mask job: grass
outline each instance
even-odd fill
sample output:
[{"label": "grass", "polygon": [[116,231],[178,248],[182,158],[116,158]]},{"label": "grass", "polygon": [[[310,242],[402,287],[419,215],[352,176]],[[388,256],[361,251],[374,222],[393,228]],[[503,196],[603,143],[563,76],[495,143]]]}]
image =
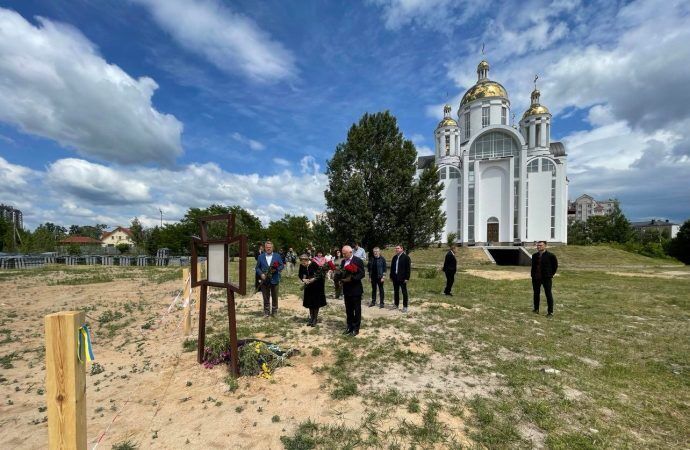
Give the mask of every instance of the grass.
[{"label": "grass", "polygon": [[[553,247],[560,260],[559,276],[554,279],[555,318],[531,314],[531,286],[529,280],[488,280],[459,272],[453,298],[441,295],[444,278],[424,278],[425,264],[442,264],[444,249],[421,250],[411,254],[413,262],[420,261],[421,270],[414,270],[409,286],[414,318],[398,316],[370,319],[364,309],[363,333],[354,340],[333,336],[334,360],[316,370],[325,375],[326,387],[334,399],[361,398],[373,415],[421,414],[421,421],[410,422],[394,436],[376,438],[391,448],[452,446],[452,438],[441,440],[452,433],[466,434],[477,446],[489,448],[529,448],[539,444],[549,448],[686,448],[690,442],[684,430],[690,429],[690,295],[690,269],[669,260],[657,260],[604,246],[588,247]],[[354,429],[306,421],[281,440],[286,448],[352,448],[376,437],[365,425]],[[379,385],[378,380],[395,377],[395,383],[402,386],[413,377],[423,376],[427,383],[416,388],[413,395]],[[606,272],[642,272],[662,274],[668,270],[689,272],[687,276],[672,279],[615,276]],[[454,385],[475,380],[478,393],[462,399]],[[447,415],[462,416],[466,429],[448,428]],[[384,341],[375,337],[375,332],[391,331],[392,336]],[[342,321],[342,312],[330,310],[329,314]],[[490,270],[523,270],[519,268],[486,267]],[[291,280],[285,279],[283,289],[292,289]],[[558,369],[557,374],[542,371],[546,368]]]}]

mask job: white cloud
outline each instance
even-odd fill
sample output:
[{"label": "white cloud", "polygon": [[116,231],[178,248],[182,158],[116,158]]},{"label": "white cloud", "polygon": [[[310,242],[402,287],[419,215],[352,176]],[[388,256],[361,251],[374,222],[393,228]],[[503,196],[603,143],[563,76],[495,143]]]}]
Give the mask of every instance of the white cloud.
[{"label": "white cloud", "polygon": [[121,163],[159,162],[170,164],[182,153],[181,141],[182,125],[174,116],[157,112],[150,100],[158,86],[150,77],[134,79],[117,66],[106,62],[91,42],[73,27],[37,17],[38,26],[34,26],[14,11],[0,8],[0,120],[15,125],[25,132],[55,140],[64,146],[76,149],[80,154]]},{"label": "white cloud", "polygon": [[199,54],[222,71],[234,74],[239,73],[257,81],[275,81],[294,77],[297,71],[292,53],[279,42],[274,40],[251,19],[234,12],[227,6],[216,0],[198,0],[193,2],[181,0],[132,0],[147,7],[158,25],[172,36],[178,44],[190,51]]},{"label": "white cloud", "polygon": [[273,162],[278,165],[286,167],[290,166],[291,164],[289,161],[283,158],[273,158]]},{"label": "white cloud", "polygon": [[0,156],[0,203],[8,204],[18,208],[23,211],[27,211],[37,197],[32,188],[39,182],[41,173],[23,166],[13,164]]},{"label": "white cloud", "polygon": [[47,182],[53,188],[72,195],[77,198],[87,200],[95,204],[114,205],[141,203],[149,201],[150,197],[149,187],[135,176],[130,175],[131,170],[116,170],[112,168],[78,159],[71,158],[59,160],[50,165],[47,171]]},{"label": "white cloud", "polygon": [[417,146],[416,148],[418,156],[430,156],[435,154],[434,150],[430,147],[426,146]]},{"label": "white cloud", "polygon": [[324,191],[329,184],[326,175],[318,172],[319,165],[309,158],[305,160],[307,172],[298,174],[285,170],[274,175],[242,174],[225,171],[214,163],[185,165],[177,170],[145,167],[112,167],[72,158],[55,161],[43,172],[33,171],[0,158],[0,194],[6,199],[4,188],[14,180],[25,180],[22,189],[12,189],[31,201],[22,202],[27,226],[32,227],[46,221],[67,225],[99,222],[112,226],[129,224],[135,215],[147,226],[160,223],[159,208],[164,211],[164,223],[179,220],[190,207],[206,207],[212,204],[238,205],[254,213],[265,223],[280,218],[286,213],[312,218],[325,209]]},{"label": "white cloud", "polygon": [[453,27],[464,23],[476,14],[483,3],[477,0],[466,0],[462,1],[452,0],[369,0],[370,3],[381,8],[386,29],[397,30],[407,25],[417,25],[422,27],[435,29],[449,34]]},{"label": "white cloud", "polygon": [[237,132],[233,132],[231,136],[236,141],[249,146],[251,150],[258,151],[265,149],[265,145],[260,142],[253,139],[247,137]]},{"label": "white cloud", "polygon": [[320,165],[318,164],[313,156],[308,155],[303,157],[300,161],[300,165],[302,174],[311,174],[315,176],[319,174],[320,169]]}]

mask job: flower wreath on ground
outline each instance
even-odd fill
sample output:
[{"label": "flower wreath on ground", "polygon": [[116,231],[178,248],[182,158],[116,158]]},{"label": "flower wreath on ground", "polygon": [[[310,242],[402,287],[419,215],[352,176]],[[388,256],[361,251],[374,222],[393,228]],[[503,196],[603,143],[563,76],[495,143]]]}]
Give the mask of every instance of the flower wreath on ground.
[{"label": "flower wreath on ground", "polygon": [[[283,348],[276,344],[269,343],[264,341],[247,339],[238,341],[240,376],[258,376],[269,380],[277,368],[289,365],[288,358],[298,353],[298,349],[290,348]],[[204,367],[211,368],[223,364],[229,364],[230,360],[229,338],[227,333],[220,333],[209,338],[204,355]]]}]

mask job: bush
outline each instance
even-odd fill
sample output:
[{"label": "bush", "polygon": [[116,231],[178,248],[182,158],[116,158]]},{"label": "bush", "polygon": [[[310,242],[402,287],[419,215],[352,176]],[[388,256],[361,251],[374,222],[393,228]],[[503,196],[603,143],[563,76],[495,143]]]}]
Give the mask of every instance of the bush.
[{"label": "bush", "polygon": [[434,279],[437,277],[438,271],[434,268],[429,268],[427,269],[423,269],[419,270],[419,278],[426,279]]}]

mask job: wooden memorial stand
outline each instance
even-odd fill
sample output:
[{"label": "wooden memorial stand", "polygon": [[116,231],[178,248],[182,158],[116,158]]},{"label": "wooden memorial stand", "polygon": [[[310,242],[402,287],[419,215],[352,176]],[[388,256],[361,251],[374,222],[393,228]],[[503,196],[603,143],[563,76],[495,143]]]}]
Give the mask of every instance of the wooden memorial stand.
[{"label": "wooden memorial stand", "polygon": [[[200,219],[200,237],[192,237],[191,246],[191,287],[200,287],[198,345],[197,360],[201,365],[204,355],[207,295],[209,286],[227,289],[227,300],[231,361],[231,370],[234,375],[239,376],[239,367],[235,304],[235,293],[246,295],[247,235],[235,235],[235,214],[222,214],[224,215],[208,216]],[[239,244],[239,284],[231,282],[229,272],[229,246],[235,243]],[[208,226],[213,222],[226,222],[225,236],[221,238],[210,238]],[[206,279],[199,279],[198,264],[198,254],[200,248],[205,248],[207,253]]]}]

